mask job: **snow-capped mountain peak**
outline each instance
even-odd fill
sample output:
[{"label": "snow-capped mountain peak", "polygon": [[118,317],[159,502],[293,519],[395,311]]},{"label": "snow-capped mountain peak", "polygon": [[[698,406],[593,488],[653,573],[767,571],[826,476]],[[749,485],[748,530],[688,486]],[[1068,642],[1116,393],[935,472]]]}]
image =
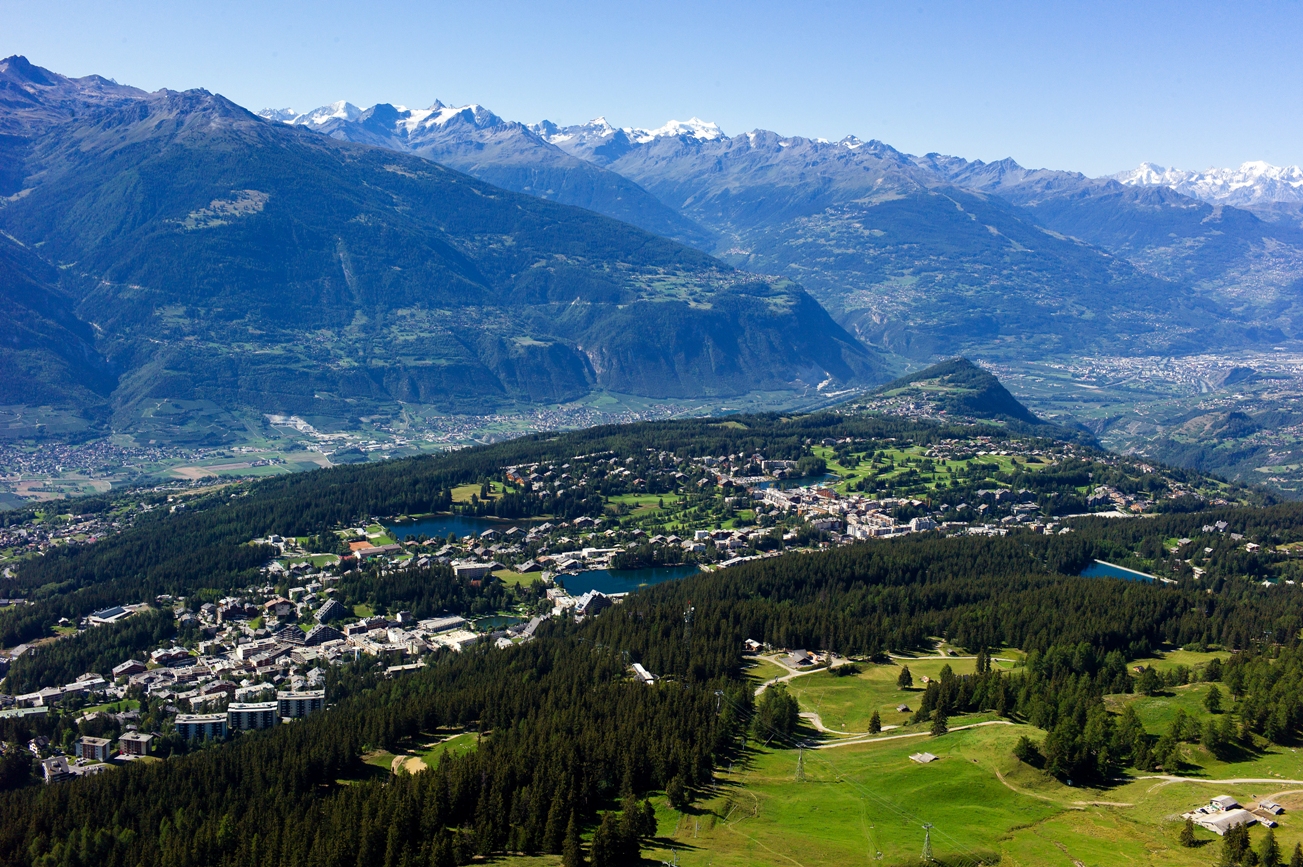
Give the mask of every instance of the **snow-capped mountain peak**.
[{"label": "snow-capped mountain peak", "polygon": [[292,123],[295,118],[299,117],[299,113],[288,107],[277,109],[266,108],[256,113],[261,117],[277,122]]},{"label": "snow-capped mountain peak", "polygon": [[346,101],[341,100],[303,114],[296,113],[291,109],[263,109],[258,115],[268,119],[295,125],[306,125],[319,126],[333,120],[358,121],[364,110]]},{"label": "snow-capped mountain peak", "polygon": [[1281,167],[1259,160],[1242,163],[1238,168],[1211,168],[1201,172],[1167,168],[1150,162],[1143,163],[1136,169],[1115,174],[1111,178],[1125,185],[1144,186],[1166,186],[1186,195],[1212,203],[1245,206],[1281,202],[1303,202],[1303,169],[1298,166]]},{"label": "snow-capped mountain peak", "polygon": [[669,120],[665,125],[652,130],[635,128],[625,130],[631,139],[638,143],[645,143],[662,137],[686,137],[702,141],[711,141],[726,137],[724,133],[716,123],[703,121],[695,116],[686,121]]}]

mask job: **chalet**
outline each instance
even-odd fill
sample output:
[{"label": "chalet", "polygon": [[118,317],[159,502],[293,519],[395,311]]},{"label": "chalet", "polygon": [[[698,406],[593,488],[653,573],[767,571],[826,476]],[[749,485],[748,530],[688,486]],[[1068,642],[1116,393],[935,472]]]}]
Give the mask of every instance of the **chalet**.
[{"label": "chalet", "polygon": [[921,752],[919,753],[912,754],[908,757],[913,761],[920,764],[926,764],[938,760],[937,756],[928,752]]},{"label": "chalet", "polygon": [[266,613],[278,617],[286,617],[295,613],[295,608],[294,603],[281,597],[277,597],[263,604],[263,608]]},{"label": "chalet", "polygon": [[816,660],[813,654],[803,649],[792,650],[788,655],[788,661],[789,665],[798,666],[809,666],[814,664]]}]

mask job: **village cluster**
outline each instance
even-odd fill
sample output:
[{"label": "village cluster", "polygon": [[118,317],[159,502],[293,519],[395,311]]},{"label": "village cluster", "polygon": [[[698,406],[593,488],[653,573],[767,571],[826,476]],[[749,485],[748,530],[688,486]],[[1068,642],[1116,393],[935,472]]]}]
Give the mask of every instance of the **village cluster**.
[{"label": "village cluster", "polygon": [[[882,454],[893,444],[828,439],[807,444],[800,460],[741,453],[687,458],[654,448],[628,457],[605,451],[554,462],[505,467],[496,481],[481,484],[468,503],[486,505],[509,492],[538,499],[552,517],[494,522],[472,535],[402,538],[402,524],[344,529],[334,554],[311,550],[313,540],[274,536],[249,541],[276,549],[276,556],[262,567],[260,583],[234,596],[194,605],[169,597],[97,611],[78,623],[61,623],[65,634],[113,624],[153,607],[174,612],[178,638],[140,658],[118,660],[109,671],[86,673],[69,683],[18,695],[0,694],[0,715],[62,712],[127,700],[161,702],[167,713],[152,731],[140,731],[130,710],[114,712],[121,729],[116,752],[122,761],[148,754],[154,737],[218,738],[299,718],[324,707],[328,667],[365,656],[381,660],[390,675],[422,666],[431,652],[463,650],[482,641],[502,646],[530,639],[546,617],[587,618],[620,601],[620,594],[568,593],[567,578],[591,570],[680,564],[713,570],[780,553],[923,532],[1002,534],[1015,530],[1049,533],[1069,531],[1043,513],[1034,492],[1000,487],[966,491],[963,499],[882,494],[854,484],[854,476],[818,475],[824,464],[810,449],[829,455]],[[458,580],[474,587],[508,573],[533,590],[517,595],[517,608],[480,631],[460,613],[418,619],[408,611],[374,614],[339,601],[340,582],[367,573],[378,577],[444,563]],[[29,522],[0,531],[0,545],[32,553],[54,544],[87,543],[129,525],[140,514],[157,510],[165,517],[186,508],[182,494],[159,491],[109,512],[36,526]],[[1073,444],[1019,446],[998,436],[945,442],[910,451],[910,469],[961,461],[1017,458],[1046,466],[1079,456]],[[106,738],[83,737],[68,756],[57,745],[35,745],[50,782],[100,770],[115,750]],[[1122,517],[1148,510],[1153,500],[1101,484],[1090,490],[1089,508]],[[41,653],[41,646],[22,646],[0,655],[0,675],[25,653]],[[1165,496],[1195,494],[1167,482]],[[635,669],[632,676],[649,683],[656,675]]]}]

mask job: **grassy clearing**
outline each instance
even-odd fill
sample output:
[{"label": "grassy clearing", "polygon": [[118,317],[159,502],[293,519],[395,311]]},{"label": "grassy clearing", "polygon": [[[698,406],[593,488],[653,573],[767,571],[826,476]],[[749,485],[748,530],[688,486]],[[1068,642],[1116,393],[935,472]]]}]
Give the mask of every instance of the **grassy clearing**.
[{"label": "grassy clearing", "polygon": [[[1291,804],[1303,808],[1303,793],[1276,795],[1284,786],[1258,785],[1234,786],[1135,780],[1104,790],[1067,786],[1017,761],[1010,751],[1020,735],[1044,736],[1039,730],[1019,725],[971,729],[937,738],[908,739],[805,752],[805,782],[795,780],[796,754],[789,750],[757,750],[746,764],[724,775],[724,784],[685,816],[666,810],[661,815],[661,836],[672,839],[681,865],[742,865],[917,864],[923,846],[922,822],[933,823],[932,849],[943,862],[979,857],[987,863],[1025,867],[1044,865],[1174,865],[1178,867],[1205,867],[1216,859],[1219,844],[1211,832],[1197,831],[1202,847],[1184,850],[1177,842],[1179,814],[1223,792],[1250,804],[1271,794],[1288,808],[1276,836],[1287,853],[1301,837],[1291,818]],[[941,757],[935,764],[917,765],[907,755],[925,749]],[[669,846],[649,855],[669,858]],[[1259,828],[1252,831],[1255,847],[1263,832]]]},{"label": "grassy clearing", "polygon": [[635,517],[644,516],[669,508],[678,504],[683,497],[678,494],[638,494],[630,493],[615,496],[608,498],[608,505],[614,506],[618,504],[624,507],[630,515]]},{"label": "grassy clearing", "polygon": [[491,573],[505,584],[510,585],[527,587],[532,585],[535,581],[540,580],[540,573],[536,572],[532,573],[524,573],[516,572],[510,569],[502,569]]},{"label": "grassy clearing", "polygon": [[1223,663],[1227,662],[1231,654],[1225,651],[1213,652],[1197,652],[1181,650],[1169,650],[1155,656],[1135,660],[1129,664],[1133,666],[1149,666],[1160,672],[1168,671],[1182,665],[1186,666],[1194,670],[1201,670],[1214,658],[1220,659]]},{"label": "grassy clearing", "polygon": [[[881,665],[857,663],[862,671],[859,675],[836,676],[824,670],[800,676],[788,681],[788,688],[805,710],[819,713],[823,723],[828,729],[857,733],[867,732],[872,713],[877,710],[883,725],[905,725],[920,701],[924,684],[923,677],[939,678],[942,667],[949,665],[956,674],[969,674],[975,672],[975,658],[920,657]],[[908,666],[914,681],[914,689],[901,690],[895,685],[903,664]],[[910,707],[911,712],[900,712],[895,709],[903,703]]]},{"label": "grassy clearing", "polygon": [[119,713],[131,710],[138,710],[140,706],[140,702],[133,699],[124,699],[116,702],[107,703],[84,708],[81,710],[81,714],[88,714],[94,712]]},{"label": "grassy clearing", "polygon": [[758,681],[763,682],[789,673],[788,671],[775,663],[765,659],[757,659],[751,667],[747,669],[747,674]]},{"label": "grassy clearing", "polygon": [[373,767],[381,768],[387,772],[391,771],[393,760],[396,754],[382,750],[376,750],[365,754],[362,758],[364,763]]},{"label": "grassy clearing", "polygon": [[457,503],[471,503],[473,494],[476,498],[494,500],[503,496],[505,488],[501,482],[491,482],[488,498],[481,497],[482,489],[479,484],[469,484],[457,486],[452,489],[452,502]]},{"label": "grassy clearing", "polygon": [[435,767],[442,756],[446,754],[454,755],[463,755],[476,749],[478,741],[476,732],[464,732],[447,738],[422,750],[418,751],[418,754],[427,767]]}]

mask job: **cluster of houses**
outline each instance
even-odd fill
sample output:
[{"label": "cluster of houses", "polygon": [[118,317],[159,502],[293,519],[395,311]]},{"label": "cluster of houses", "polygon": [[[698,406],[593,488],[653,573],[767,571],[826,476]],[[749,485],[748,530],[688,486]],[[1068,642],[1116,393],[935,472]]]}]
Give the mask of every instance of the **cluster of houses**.
[{"label": "cluster of houses", "polygon": [[830,487],[817,486],[784,490],[768,488],[753,491],[753,496],[758,503],[780,512],[790,512],[804,517],[815,531],[829,534],[836,541],[850,541],[880,537],[887,537],[938,529],[938,523],[929,516],[916,517],[898,525],[891,513],[900,506],[923,506],[922,501],[893,498],[873,498],[858,494],[841,495]]},{"label": "cluster of houses", "polygon": [[1182,815],[1183,818],[1192,820],[1196,824],[1223,837],[1231,829],[1244,825],[1261,824],[1269,828],[1275,828],[1277,823],[1275,818],[1283,813],[1284,809],[1274,801],[1264,800],[1251,808],[1244,807],[1233,797],[1226,795],[1212,797],[1208,804],[1197,808]]}]

